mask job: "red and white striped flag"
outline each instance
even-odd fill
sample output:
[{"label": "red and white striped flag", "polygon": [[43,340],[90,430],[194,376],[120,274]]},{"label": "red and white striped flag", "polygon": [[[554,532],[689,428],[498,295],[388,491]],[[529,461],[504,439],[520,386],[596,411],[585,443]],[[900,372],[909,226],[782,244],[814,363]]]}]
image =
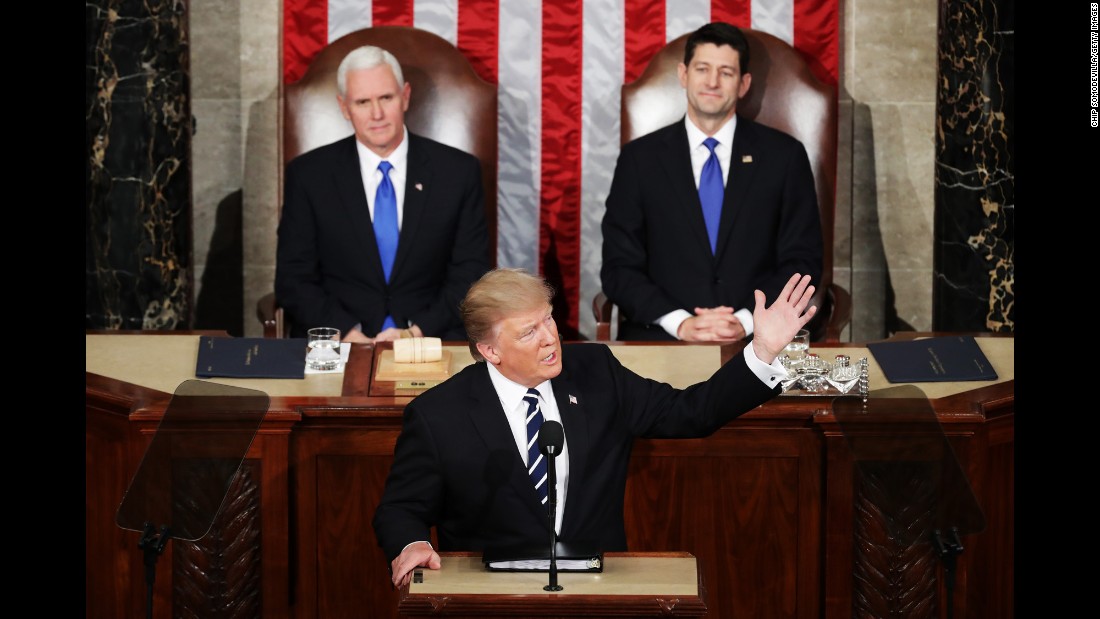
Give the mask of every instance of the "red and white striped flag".
[{"label": "red and white striped flag", "polygon": [[594,323],[588,308],[600,285],[601,244],[600,224],[620,144],[620,86],[638,77],[654,53],[666,43],[713,20],[772,33],[802,51],[821,80],[836,85],[838,72],[838,0],[284,0],[283,78],[289,84],[302,76],[313,57],[328,43],[355,30],[378,25],[412,26],[440,35],[462,51],[483,79],[498,86],[498,266],[523,268],[546,275],[566,300],[567,314],[557,316],[564,336],[594,337]]}]

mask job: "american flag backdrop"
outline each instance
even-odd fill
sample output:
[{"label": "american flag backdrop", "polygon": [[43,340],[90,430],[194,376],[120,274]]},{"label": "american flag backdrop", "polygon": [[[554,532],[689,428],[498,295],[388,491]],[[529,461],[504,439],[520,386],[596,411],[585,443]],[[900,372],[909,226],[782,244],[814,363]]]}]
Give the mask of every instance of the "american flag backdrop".
[{"label": "american flag backdrop", "polygon": [[557,316],[564,335],[595,336],[589,307],[600,286],[601,222],[619,148],[620,85],[638,77],[650,59],[664,44],[711,21],[722,21],[774,34],[804,53],[820,80],[836,85],[838,72],[838,0],[283,0],[283,80],[289,84],[302,76],[313,57],[328,43],[358,29],[380,25],[411,26],[435,33],[458,47],[483,79],[498,86],[498,215],[497,264],[546,274],[566,301],[567,315]]}]

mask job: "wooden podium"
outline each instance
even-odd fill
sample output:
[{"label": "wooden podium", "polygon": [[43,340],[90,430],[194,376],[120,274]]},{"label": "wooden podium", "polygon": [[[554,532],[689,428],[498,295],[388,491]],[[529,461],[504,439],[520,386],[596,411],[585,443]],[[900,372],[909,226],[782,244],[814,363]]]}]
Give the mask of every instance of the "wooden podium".
[{"label": "wooden podium", "polygon": [[441,570],[418,569],[414,574],[414,582],[400,592],[398,611],[402,617],[561,617],[697,617],[706,615],[703,585],[696,558],[688,552],[667,552],[663,553],[606,553],[603,571],[599,573],[558,573],[558,582],[564,589],[559,592],[545,592],[542,587],[548,583],[547,572],[491,572],[484,567],[479,553],[443,553]]},{"label": "wooden podium", "polygon": [[[923,608],[929,617],[945,616],[949,602],[956,618],[1014,617],[1014,339],[982,336],[978,341],[1000,376],[998,381],[920,384],[984,514],[985,528],[963,537],[954,595],[945,595],[943,567],[924,543],[901,548],[880,523],[898,510],[886,509],[866,463],[875,455],[852,445],[853,434],[919,435],[919,431],[890,416],[881,427],[845,427],[829,397],[780,396],[736,419],[705,439],[638,439],[633,447],[624,499],[628,549],[646,553],[690,552],[699,581],[706,584],[706,616],[796,619],[847,619],[853,616],[911,616],[906,609]],[[302,380],[225,379],[216,382],[262,391],[270,397],[270,406],[213,527],[213,534],[195,543],[172,542],[158,564],[153,616],[258,617],[265,619],[389,619],[460,610],[484,616],[546,612],[569,616],[616,613],[615,605],[637,604],[619,616],[633,616],[660,606],[662,617],[704,608],[700,586],[698,602],[646,588],[638,598],[582,594],[560,573],[564,594],[496,592],[397,590],[390,583],[386,559],[370,525],[391,465],[404,409],[417,392],[375,379],[380,347],[353,345],[345,373],[308,375]],[[193,379],[199,338],[197,333],[88,334],[86,340],[86,552],[85,567],[86,617],[145,617],[143,566],[137,534],[116,524],[118,506],[180,382]],[[741,350],[736,346],[612,343],[611,350],[630,369],[680,387],[707,377]],[[870,354],[863,346],[813,349],[826,359],[842,351],[854,360]],[[904,574],[898,596],[866,576]],[[872,391],[891,387],[872,357],[869,374]],[[449,344],[455,364],[473,362],[464,343]],[[458,570],[424,571],[425,586]],[[889,454],[877,471],[891,473],[896,458]],[[611,569],[598,577],[601,586],[616,574]],[[922,560],[902,564],[916,550]]]}]

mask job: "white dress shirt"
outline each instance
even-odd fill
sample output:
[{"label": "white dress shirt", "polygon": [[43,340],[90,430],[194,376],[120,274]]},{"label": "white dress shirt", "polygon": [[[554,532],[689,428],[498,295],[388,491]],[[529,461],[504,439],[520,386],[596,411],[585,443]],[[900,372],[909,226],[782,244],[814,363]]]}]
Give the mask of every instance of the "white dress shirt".
[{"label": "white dress shirt", "polygon": [[[527,393],[527,388],[506,378],[492,363],[487,363],[490,378],[502,406],[522,460],[529,468],[527,445],[527,404],[522,399]],[[564,511],[569,477],[569,457],[568,442],[565,441],[562,451],[555,460],[557,505],[555,530],[560,534]],[[540,406],[545,422],[552,420],[561,423],[561,418],[549,379],[535,388],[540,394]]]},{"label": "white dress shirt", "polygon": [[398,230],[400,230],[403,220],[403,206],[407,173],[408,137],[407,128],[403,128],[403,137],[397,148],[384,159],[379,156],[356,139],[361,175],[367,198],[371,221],[374,221],[374,206],[377,190],[382,180],[382,172],[377,168],[383,159],[393,166],[389,173],[389,177],[394,187],[396,197]]}]

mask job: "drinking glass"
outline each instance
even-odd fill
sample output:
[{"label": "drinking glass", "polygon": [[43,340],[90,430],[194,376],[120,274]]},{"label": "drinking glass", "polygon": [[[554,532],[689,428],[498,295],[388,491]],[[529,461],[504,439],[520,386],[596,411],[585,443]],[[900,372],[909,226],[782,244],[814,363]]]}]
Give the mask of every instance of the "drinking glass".
[{"label": "drinking glass", "polygon": [[318,327],[307,330],[307,339],[308,351],[306,359],[308,369],[318,371],[329,371],[337,369],[341,360],[341,333],[339,329],[326,327]]},{"label": "drinking glass", "polygon": [[798,363],[802,361],[805,356],[806,352],[809,348],[810,335],[808,330],[804,329],[798,331],[792,340],[785,347],[784,352],[793,363]]}]

